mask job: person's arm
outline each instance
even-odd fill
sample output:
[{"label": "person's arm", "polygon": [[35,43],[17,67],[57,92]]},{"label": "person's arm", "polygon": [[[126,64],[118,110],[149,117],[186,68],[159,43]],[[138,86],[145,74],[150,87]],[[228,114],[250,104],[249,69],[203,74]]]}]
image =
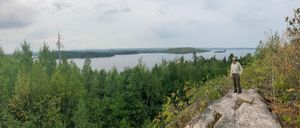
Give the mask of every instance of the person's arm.
[{"label": "person's arm", "polygon": [[239,75],[241,75],[243,71],[243,69],[240,63],[239,64],[239,68],[240,70]]},{"label": "person's arm", "polygon": [[231,78],[232,76],[232,64],[230,65],[230,69],[229,74]]}]

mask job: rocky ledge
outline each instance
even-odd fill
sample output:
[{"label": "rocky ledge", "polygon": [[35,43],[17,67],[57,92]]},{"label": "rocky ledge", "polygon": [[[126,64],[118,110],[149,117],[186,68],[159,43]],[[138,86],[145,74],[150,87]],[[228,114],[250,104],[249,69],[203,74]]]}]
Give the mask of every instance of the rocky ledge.
[{"label": "rocky ledge", "polygon": [[270,107],[266,103],[264,99],[259,95],[255,89],[251,89],[249,90],[245,90],[242,94],[238,94],[231,92],[227,93],[224,97],[215,101],[209,105],[205,111],[200,115],[192,119],[185,128],[281,128],[281,125],[276,115],[272,113]]}]

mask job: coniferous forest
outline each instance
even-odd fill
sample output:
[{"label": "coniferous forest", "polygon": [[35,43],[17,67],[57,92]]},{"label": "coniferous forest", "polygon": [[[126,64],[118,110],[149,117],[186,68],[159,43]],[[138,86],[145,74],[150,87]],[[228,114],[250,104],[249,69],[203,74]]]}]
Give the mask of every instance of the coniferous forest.
[{"label": "coniferous forest", "polygon": [[187,82],[201,84],[216,77],[227,74],[229,62],[225,60],[218,60],[214,58],[208,59],[195,55],[193,60],[187,61],[182,57],[173,61],[163,61],[151,69],[146,68],[141,59],[139,64],[132,68],[126,68],[124,71],[120,72],[115,69],[109,71],[103,70],[93,70],[91,67],[91,59],[86,59],[82,69],[78,68],[75,64],[64,59],[60,63],[56,61],[54,52],[46,44],[41,48],[37,59],[32,58],[32,52],[28,43],[23,42],[18,50],[15,51],[13,55],[6,55],[2,52],[0,57],[1,105],[1,127],[142,127],[150,123],[162,111],[162,107],[168,97],[176,92],[177,97],[185,97],[184,89]]}]

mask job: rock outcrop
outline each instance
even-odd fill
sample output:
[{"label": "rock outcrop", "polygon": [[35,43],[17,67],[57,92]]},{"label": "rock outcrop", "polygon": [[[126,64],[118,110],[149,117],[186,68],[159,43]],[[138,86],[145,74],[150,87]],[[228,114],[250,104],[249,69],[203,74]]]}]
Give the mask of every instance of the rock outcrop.
[{"label": "rock outcrop", "polygon": [[238,94],[230,92],[220,99],[217,100],[210,104],[204,112],[200,115],[196,117],[191,121],[187,124],[186,128],[281,128],[281,125],[276,115],[275,115],[270,111],[270,107],[266,104],[264,99],[253,89],[244,91],[242,94]]}]

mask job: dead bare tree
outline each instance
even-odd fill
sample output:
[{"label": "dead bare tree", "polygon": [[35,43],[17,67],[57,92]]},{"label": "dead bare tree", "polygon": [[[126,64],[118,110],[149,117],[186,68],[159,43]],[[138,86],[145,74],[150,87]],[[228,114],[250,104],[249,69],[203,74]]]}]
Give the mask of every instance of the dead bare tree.
[{"label": "dead bare tree", "polygon": [[62,38],[59,32],[58,34],[58,38],[57,45],[59,57],[59,64],[61,64],[62,57],[61,53],[61,49],[64,48],[63,44],[61,42]]}]

